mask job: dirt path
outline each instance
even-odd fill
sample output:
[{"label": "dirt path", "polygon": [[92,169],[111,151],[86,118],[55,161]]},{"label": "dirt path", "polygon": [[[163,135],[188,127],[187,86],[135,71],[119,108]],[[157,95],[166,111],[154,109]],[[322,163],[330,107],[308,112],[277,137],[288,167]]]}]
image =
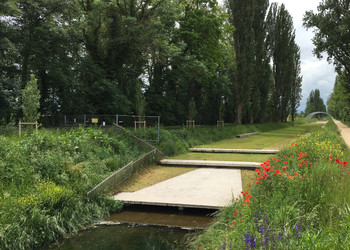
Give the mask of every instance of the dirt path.
[{"label": "dirt path", "polygon": [[334,123],[337,125],[342,137],[344,140],[347,146],[350,148],[350,128],[339,121],[333,119]]}]

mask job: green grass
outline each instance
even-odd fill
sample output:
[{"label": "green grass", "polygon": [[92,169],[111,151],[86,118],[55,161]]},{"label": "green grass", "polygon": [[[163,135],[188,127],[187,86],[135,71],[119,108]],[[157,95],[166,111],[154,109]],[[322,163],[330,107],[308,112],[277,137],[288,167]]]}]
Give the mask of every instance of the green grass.
[{"label": "green grass", "polygon": [[256,135],[247,137],[239,138],[234,138],[222,140],[218,142],[208,144],[200,145],[199,148],[227,148],[240,149],[238,148],[247,149],[260,149],[271,148],[278,149],[282,146],[288,143],[293,139],[299,135],[307,133],[323,126],[322,124],[311,123],[303,125],[284,128],[261,133],[260,135]]},{"label": "green grass", "polygon": [[263,162],[275,156],[275,155],[253,154],[242,154],[220,153],[198,153],[192,152],[194,153],[189,153],[178,155],[170,158],[173,159],[194,160],[204,160],[223,161],[244,161],[259,162]]},{"label": "green grass", "polygon": [[[344,167],[344,161],[349,161],[350,153],[340,136],[334,123],[330,121],[325,127],[303,136],[294,141],[296,144],[287,146],[278,154],[277,159],[265,164],[265,169],[255,174],[253,185],[243,187],[244,195],[239,201],[234,200],[231,205],[222,209],[217,215],[216,220],[207,231],[199,235],[190,243],[189,248],[194,249],[230,249],[230,245],[237,249],[348,249],[350,245],[350,176],[348,167]],[[333,163],[329,161],[331,155]],[[336,157],[338,162],[334,162]]]},{"label": "green grass", "polygon": [[[188,147],[194,147],[194,146],[211,144],[220,141],[234,138],[236,135],[251,132],[259,132],[263,133],[283,128],[291,128],[300,123],[301,122],[294,123],[290,122],[288,123],[276,123],[266,124],[244,125],[236,126],[232,125],[226,126],[223,128],[218,128],[214,126],[201,126],[194,129],[187,130],[186,128],[181,128],[171,129],[161,128],[160,133],[160,142],[153,144],[167,155],[172,156],[188,152]],[[145,130],[140,130],[136,131],[136,135],[146,140],[153,140],[157,138],[158,130],[154,129],[147,129]],[[264,139],[259,140],[255,143],[260,144],[258,148],[264,147],[263,143]],[[231,140],[222,142],[225,144],[230,144]],[[251,144],[249,148],[256,148],[256,145]],[[249,140],[242,138],[241,143]],[[241,144],[242,147],[247,145]],[[279,140],[276,137],[276,142]],[[311,124],[310,128],[314,126]]]}]

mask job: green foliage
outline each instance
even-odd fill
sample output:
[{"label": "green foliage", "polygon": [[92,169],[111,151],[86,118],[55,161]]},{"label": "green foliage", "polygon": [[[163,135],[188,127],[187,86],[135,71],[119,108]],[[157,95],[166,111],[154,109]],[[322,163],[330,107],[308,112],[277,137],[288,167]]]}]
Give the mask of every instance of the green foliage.
[{"label": "green foliage", "polygon": [[41,114],[37,112],[40,106],[40,92],[37,87],[37,80],[33,74],[32,74],[30,80],[25,87],[22,92],[22,103],[23,117],[24,121],[29,122],[35,122],[39,119],[40,115]]},{"label": "green foliage", "polygon": [[301,97],[300,57],[300,49],[295,40],[295,30],[293,26],[293,20],[284,4],[278,7],[277,3],[272,3],[267,18],[267,31],[268,29],[267,42],[268,50],[273,62],[273,73],[274,79],[273,94],[273,120],[276,121],[285,122],[289,114],[291,113],[293,118]]},{"label": "green foliage", "polygon": [[320,96],[320,91],[317,89],[311,91],[309,96],[307,100],[305,112],[306,115],[317,111],[326,112],[326,107],[324,103],[322,98]]},{"label": "green foliage", "polygon": [[307,28],[314,28],[314,35],[313,42],[315,46],[314,53],[318,58],[323,58],[322,53],[325,52],[328,54],[328,58],[334,60],[334,64],[336,65],[339,72],[343,69],[347,77],[350,77],[350,57],[349,59],[350,50],[349,46],[350,40],[348,33],[350,26],[350,5],[349,1],[325,0],[321,2],[320,1],[317,14],[312,11],[307,11],[304,17],[304,26]]},{"label": "green foliage", "polygon": [[75,231],[99,218],[106,215],[110,212],[119,211],[123,205],[107,197],[95,198],[90,200],[86,198],[86,193],[105,178],[128,163],[144,154],[146,150],[125,133],[117,133],[113,131],[104,131],[92,128],[86,129],[79,128],[65,132],[50,130],[39,130],[38,134],[20,138],[16,135],[5,137],[0,135],[0,249],[25,249],[34,247],[46,242],[51,241]]},{"label": "green foliage", "polygon": [[349,191],[349,173],[346,160],[350,160],[350,153],[339,135],[333,122],[329,122],[326,126],[306,136],[302,136],[294,143],[279,153],[278,157],[265,162],[261,168],[256,170],[257,175],[248,187],[243,187],[242,195],[239,200],[234,199],[231,205],[224,208],[217,214],[215,223],[205,232],[199,235],[190,245],[193,250],[201,247],[205,249],[213,249],[218,248],[229,249],[231,245],[239,249],[263,249],[308,249],[312,248],[329,249],[342,249],[349,244],[349,210],[347,205],[350,200]]},{"label": "green foliage", "polygon": [[333,92],[329,98],[327,102],[328,112],[336,119],[337,119],[348,122],[350,121],[350,93],[347,88],[348,83],[344,74],[345,73],[342,73],[337,76],[333,90]]}]

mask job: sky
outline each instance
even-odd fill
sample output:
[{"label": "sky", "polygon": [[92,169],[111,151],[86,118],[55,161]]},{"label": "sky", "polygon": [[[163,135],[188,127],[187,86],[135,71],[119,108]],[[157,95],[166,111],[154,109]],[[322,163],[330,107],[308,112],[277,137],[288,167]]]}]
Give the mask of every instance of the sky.
[{"label": "sky", "polygon": [[[290,14],[293,18],[293,22],[296,33],[296,42],[299,46],[301,51],[301,74],[303,78],[302,85],[302,98],[298,112],[305,110],[307,98],[312,90],[319,89],[322,98],[325,104],[326,104],[329,97],[332,92],[336,76],[333,64],[329,64],[327,61],[327,55],[325,54],[323,59],[319,60],[312,52],[315,46],[312,44],[313,32],[312,28],[308,30],[302,26],[303,22],[303,17],[306,11],[312,10],[317,13],[317,7],[321,0],[270,0],[270,4],[275,1],[280,5],[283,3]],[[219,0],[219,4],[224,1]]]},{"label": "sky", "polygon": [[320,0],[279,0],[271,1],[269,2],[276,2],[280,4],[284,4],[286,8],[293,18],[294,27],[296,30],[296,43],[301,47],[301,75],[303,76],[302,87],[302,98],[298,111],[304,111],[306,106],[307,99],[311,91],[317,88],[320,92],[322,98],[325,104],[333,90],[336,75],[333,64],[329,64],[327,61],[327,54],[324,54],[324,58],[320,60],[315,57],[312,52],[315,47],[312,42],[313,34],[313,29],[306,30],[302,25],[303,23],[303,17],[306,11],[312,10],[317,13],[317,7],[319,4]]}]

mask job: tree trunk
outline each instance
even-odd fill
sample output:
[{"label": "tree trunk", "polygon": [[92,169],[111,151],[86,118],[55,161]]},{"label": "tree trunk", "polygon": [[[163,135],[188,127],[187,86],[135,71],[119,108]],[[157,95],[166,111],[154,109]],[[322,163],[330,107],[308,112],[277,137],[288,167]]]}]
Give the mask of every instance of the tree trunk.
[{"label": "tree trunk", "polygon": [[238,125],[242,125],[242,114],[243,102],[239,102],[237,106],[237,110],[236,123]]}]

